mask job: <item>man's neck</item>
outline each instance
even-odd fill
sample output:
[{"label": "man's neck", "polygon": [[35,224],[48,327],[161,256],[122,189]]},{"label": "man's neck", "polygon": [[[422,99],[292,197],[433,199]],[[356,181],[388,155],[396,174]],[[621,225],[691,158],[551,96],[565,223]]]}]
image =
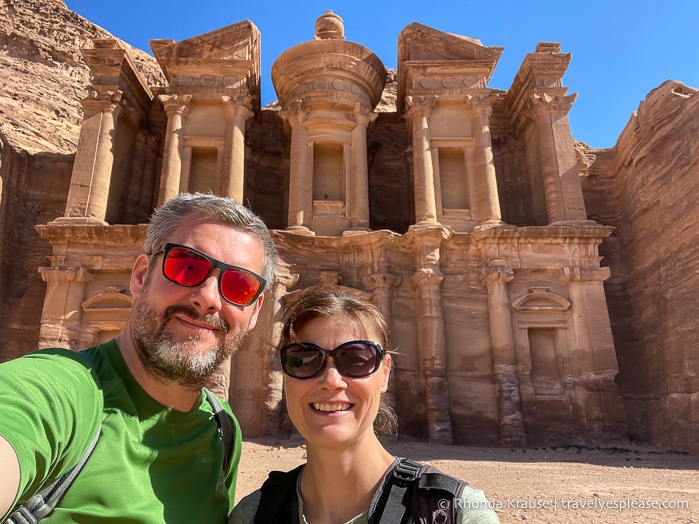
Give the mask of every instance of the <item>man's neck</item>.
[{"label": "man's neck", "polygon": [[145,368],[138,355],[128,323],[125,329],[115,338],[120,351],[129,370],[139,384],[152,398],[166,407],[177,411],[186,412],[190,411],[196,407],[201,396],[201,389],[194,389],[185,387],[171,381],[166,381],[156,377]]}]

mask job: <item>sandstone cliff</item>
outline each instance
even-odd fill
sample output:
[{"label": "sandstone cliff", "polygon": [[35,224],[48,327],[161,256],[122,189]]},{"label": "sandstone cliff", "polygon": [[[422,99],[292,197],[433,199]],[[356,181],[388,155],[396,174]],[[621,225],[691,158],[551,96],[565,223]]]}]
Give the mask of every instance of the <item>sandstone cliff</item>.
[{"label": "sandstone cliff", "polygon": [[[46,257],[51,254],[50,246],[39,238],[33,225],[46,223],[63,214],[82,117],[81,99],[85,97],[90,80],[89,71],[82,58],[82,49],[92,47],[92,39],[113,38],[109,33],[70,10],[61,1],[41,0],[4,0],[0,8],[0,142],[0,307],[3,321],[0,327],[0,345],[3,349],[2,360],[18,356],[37,344],[39,323],[46,286],[36,268],[46,265]],[[151,85],[163,85],[164,79],[154,59],[144,52],[131,48],[136,65]]]},{"label": "sandstone cliff", "polygon": [[609,150],[587,150],[589,174],[583,182],[588,213],[596,220],[616,227],[614,234],[603,244],[600,250],[611,270],[611,278],[605,284],[620,371],[617,379],[622,391],[632,438],[658,443],[676,449],[699,451],[696,435],[699,406],[699,328],[699,246],[699,140],[699,91],[675,81],[667,81],[649,94],[622,132],[615,147]]}]

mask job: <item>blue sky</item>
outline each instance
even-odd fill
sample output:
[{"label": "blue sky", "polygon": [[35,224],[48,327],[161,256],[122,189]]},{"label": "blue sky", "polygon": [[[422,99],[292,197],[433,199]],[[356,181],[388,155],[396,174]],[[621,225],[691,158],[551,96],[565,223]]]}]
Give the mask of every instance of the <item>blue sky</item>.
[{"label": "blue sky", "polygon": [[699,0],[633,1],[601,0],[549,2],[502,0],[495,2],[463,0],[383,1],[353,0],[250,0],[246,2],[220,0],[194,1],[188,0],[120,0],[116,3],[103,0],[65,0],[69,8],[123,40],[150,53],[149,39],[182,40],[244,20],[251,20],[261,31],[262,73],[262,103],[266,104],[277,99],[269,77],[272,64],[283,51],[313,37],[315,19],[329,9],[343,18],[346,38],[369,48],[378,55],[386,67],[396,68],[398,34],[409,23],[418,22],[442,31],[477,38],[486,46],[503,46],[504,51],[489,84],[491,88],[508,89],[526,54],[534,51],[537,42],[560,42],[562,52],[572,52],[572,60],[564,79],[564,85],[579,96],[570,113],[571,129],[575,138],[598,148],[612,147],[631,116],[650,91],[669,79],[678,80],[691,87],[699,88]]}]

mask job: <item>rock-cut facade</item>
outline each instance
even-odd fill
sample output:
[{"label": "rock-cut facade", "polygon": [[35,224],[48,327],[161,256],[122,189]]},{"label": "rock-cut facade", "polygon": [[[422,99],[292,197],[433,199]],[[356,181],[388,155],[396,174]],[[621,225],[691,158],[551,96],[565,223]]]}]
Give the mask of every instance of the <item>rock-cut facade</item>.
[{"label": "rock-cut facade", "polygon": [[503,49],[413,22],[398,35],[398,69],[389,71],[370,49],[346,39],[341,18],[328,11],[316,20],[314,37],[285,51],[273,62],[272,79],[279,102],[260,107],[260,34],[253,22],[245,21],[183,41],[153,40],[150,45],[167,85],[151,85],[138,70],[128,49],[113,38],[98,39],[83,55],[92,74],[63,214],[35,228],[50,245],[52,253],[39,271],[46,285],[39,335],[40,346],[86,347],[108,340],[120,330],[134,300],[128,293],[129,273],[143,241],[151,210],[182,192],[211,192],[243,201],[265,220],[279,249],[281,263],[267,295],[257,327],[241,349],[217,372],[210,386],[229,400],[247,436],[281,435],[291,431],[284,416],[282,378],[275,352],[281,309],[292,294],[317,282],[337,283],[363,291],[387,317],[397,354],[386,401],[397,414],[399,434],[442,443],[490,445],[584,444],[627,441],[629,433],[605,288],[611,270],[601,264],[600,246],[615,229],[591,218],[583,194],[584,159],[577,153],[567,116],[576,98],[561,82],[572,56],[555,43],[539,43],[525,58],[508,91],[487,87]]}]

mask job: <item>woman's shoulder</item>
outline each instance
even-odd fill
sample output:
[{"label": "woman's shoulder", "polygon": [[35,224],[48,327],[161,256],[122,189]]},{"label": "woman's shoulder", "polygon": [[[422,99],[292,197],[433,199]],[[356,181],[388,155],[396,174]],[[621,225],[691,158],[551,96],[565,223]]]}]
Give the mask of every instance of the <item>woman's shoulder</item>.
[{"label": "woman's shoulder", "polygon": [[235,506],[228,520],[228,524],[248,524],[254,522],[256,513],[258,508],[261,497],[261,490],[258,489],[243,497]]},{"label": "woman's shoulder", "polygon": [[458,523],[463,524],[478,523],[495,524],[499,523],[499,519],[495,511],[493,501],[487,499],[485,493],[480,489],[474,487],[467,484],[465,485],[457,502],[457,506],[459,518]]}]

